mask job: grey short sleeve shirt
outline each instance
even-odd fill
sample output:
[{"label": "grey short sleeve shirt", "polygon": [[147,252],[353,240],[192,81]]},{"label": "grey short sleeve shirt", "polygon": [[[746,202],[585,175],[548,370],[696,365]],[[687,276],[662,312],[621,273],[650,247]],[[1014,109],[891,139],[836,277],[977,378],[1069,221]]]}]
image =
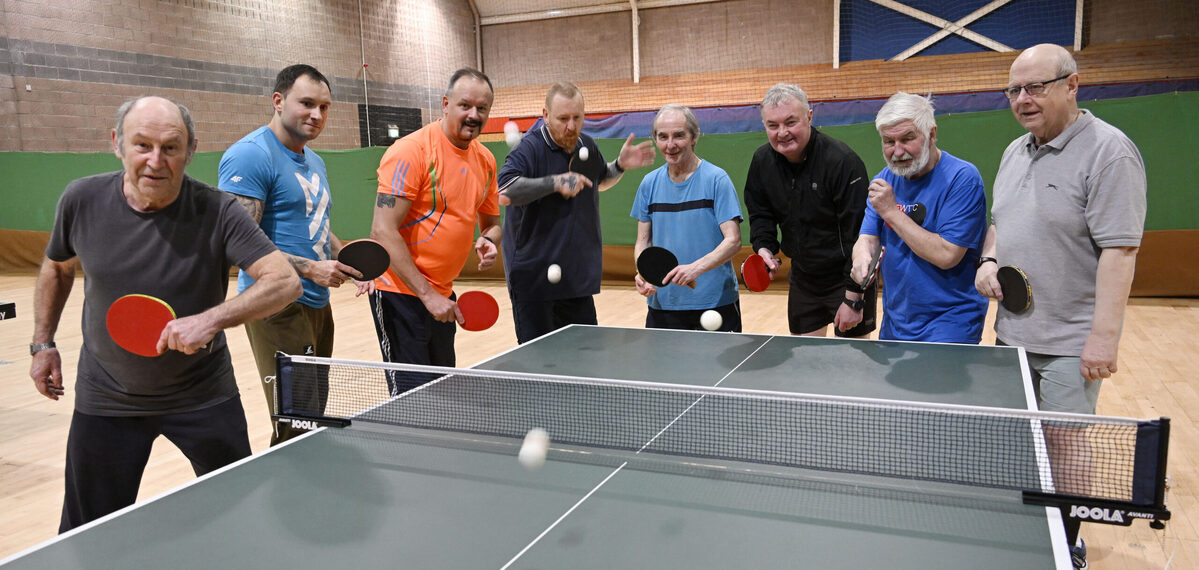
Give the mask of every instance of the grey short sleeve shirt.
[{"label": "grey short sleeve shirt", "polygon": [[1078,118],[1055,139],[1037,148],[1031,133],[1014,140],[1005,151],[995,179],[991,221],[996,227],[997,258],[1000,265],[1018,265],[1029,277],[1034,299],[1031,309],[1017,316],[1000,307],[996,322],[996,334],[1002,342],[1025,347],[1029,352],[1062,356],[1079,356],[1092,327],[1099,255],[1105,247],[1139,247],[1145,221],[1147,183],[1143,160],[1135,144],[1122,132],[1084,109]]},{"label": "grey short sleeve shirt", "polygon": [[144,214],[128,206],[122,191],[122,171],[81,178],[68,185],[61,196],[46,255],[57,262],[78,258],[85,276],[82,328],[83,338],[75,384],[75,410],[86,414],[109,416],[151,415],[192,411],[224,402],[239,393],[223,332],[211,340],[209,349],[190,356],[173,350],[152,358],[137,356],[118,347],[108,334],[105,324],[107,308],[118,298],[127,294],[147,294],[169,302],[180,317],[197,314],[226,300],[230,266],[247,267],[276,248],[233,196],[185,176],[178,199],[161,210]]}]

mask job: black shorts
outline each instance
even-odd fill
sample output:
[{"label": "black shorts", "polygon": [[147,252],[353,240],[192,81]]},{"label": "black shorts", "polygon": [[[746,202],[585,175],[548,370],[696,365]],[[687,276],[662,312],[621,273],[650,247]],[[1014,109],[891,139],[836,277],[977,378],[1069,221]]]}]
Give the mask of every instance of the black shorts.
[{"label": "black shorts", "polygon": [[[805,334],[823,328],[834,321],[834,317],[845,296],[845,284],[843,279],[838,278],[826,284],[817,282],[792,269],[789,278],[788,315],[789,329],[792,334]],[[835,331],[836,335],[842,337],[863,337],[876,329],[876,305],[877,281],[869,287],[864,296],[863,319],[858,325],[847,331]]]},{"label": "black shorts", "polygon": [[[454,342],[457,325],[454,321],[440,323],[428,311],[421,300],[415,296],[385,291],[377,291],[369,299],[383,360],[387,362],[452,367],[456,364]],[[427,375],[422,374],[406,375],[389,370],[387,378],[391,394],[396,395],[428,381]]]},{"label": "black shorts", "polygon": [[711,309],[687,310],[665,310],[649,308],[647,314],[645,326],[649,328],[688,330],[705,330],[700,323],[701,315],[708,310],[714,310],[722,316],[722,325],[716,330],[724,332],[742,332],[741,312],[738,300],[729,304]]},{"label": "black shorts", "polygon": [[593,296],[544,301],[512,301],[512,311],[518,343],[522,344],[571,324],[597,325],[597,315]]}]

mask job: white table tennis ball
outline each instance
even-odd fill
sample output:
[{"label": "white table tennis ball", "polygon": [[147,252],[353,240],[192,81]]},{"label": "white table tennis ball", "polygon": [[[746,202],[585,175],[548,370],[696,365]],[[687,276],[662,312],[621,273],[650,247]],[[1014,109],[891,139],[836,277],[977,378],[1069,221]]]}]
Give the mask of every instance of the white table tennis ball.
[{"label": "white table tennis ball", "polygon": [[561,280],[562,276],[562,271],[559,265],[555,264],[551,264],[547,270],[547,280],[552,284],[557,284]]},{"label": "white table tennis ball", "polygon": [[700,323],[705,330],[714,331],[720,328],[722,324],[722,317],[716,310],[708,310],[701,314]]},{"label": "white table tennis ball", "polygon": [[532,428],[526,435],[522,445],[518,453],[518,460],[521,465],[530,470],[535,470],[541,467],[545,462],[550,440],[547,432],[541,428]]},{"label": "white table tennis ball", "polygon": [[578,155],[580,160],[584,161],[588,160],[589,156],[589,150],[585,145],[579,149]]},{"label": "white table tennis ball", "polygon": [[512,121],[507,121],[504,126],[505,138],[506,142],[511,149],[518,145],[522,138],[518,125]]}]

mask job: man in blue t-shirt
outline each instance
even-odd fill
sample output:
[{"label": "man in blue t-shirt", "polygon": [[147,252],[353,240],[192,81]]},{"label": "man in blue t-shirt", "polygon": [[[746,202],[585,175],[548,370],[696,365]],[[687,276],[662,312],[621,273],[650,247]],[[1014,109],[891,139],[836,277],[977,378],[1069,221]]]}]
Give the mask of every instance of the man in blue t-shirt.
[{"label": "man in blue t-shirt", "polygon": [[[584,97],[576,85],[565,82],[553,84],[547,92],[542,121],[538,121],[509,153],[498,175],[499,203],[506,207],[503,226],[502,256],[518,342],[524,343],[570,324],[598,324],[593,296],[599,293],[602,273],[602,247],[598,193],[616,184],[625,170],[652,165],[654,154],[649,142],[632,145],[633,135],[629,135],[615,160],[606,162],[594,140],[582,132],[584,117]],[[578,157],[585,147],[589,160],[606,164],[600,177],[592,179],[568,170],[572,157]],[[550,265],[557,265],[561,271],[560,281],[551,282],[546,278]]]},{"label": "man in blue t-shirt", "polygon": [[[871,260],[885,247],[879,270],[883,284],[884,317],[879,339],[979,344],[988,304],[974,287],[975,264],[986,232],[986,201],[982,179],[976,167],[937,148],[933,104],[926,98],[901,92],[892,96],[878,113],[875,120],[887,166],[870,184],[868,203],[859,238],[854,246],[851,278],[859,282],[866,278]],[[855,294],[847,292],[847,303],[855,303]],[[854,322],[841,322],[839,326],[849,328]]]},{"label": "man in blue t-shirt", "polygon": [[[331,193],[323,159],[305,145],[321,134],[332,99],[329,82],[317,69],[300,63],[279,71],[272,97],[274,113],[269,124],[250,133],[227,149],[219,164],[219,188],[234,195],[288,259],[302,279],[303,295],[283,310],[264,319],[246,323],[246,329],[271,413],[276,413],[268,377],[275,375],[274,352],[329,357],[332,353],[334,328],[328,290],[362,274],[335,260],[342,244],[330,230]],[[272,445],[299,434],[280,422],[272,433]],[[243,271],[239,271],[238,291],[246,290],[254,280]],[[374,290],[371,282],[359,283],[359,294]]]},{"label": "man in blue t-shirt", "polygon": [[638,274],[634,279],[638,291],[648,299],[647,327],[701,330],[701,315],[708,310],[716,310],[723,317],[717,330],[741,332],[741,319],[736,279],[731,260],[741,246],[740,222],[742,215],[736,191],[727,173],[693,153],[700,131],[695,115],[683,105],[669,104],[659,110],[652,124],[653,139],[667,163],[646,176],[639,186],[630,215],[639,221],[633,259],[651,245],[665,248],[675,254],[680,264],[666,275],[663,288],[648,283]]}]

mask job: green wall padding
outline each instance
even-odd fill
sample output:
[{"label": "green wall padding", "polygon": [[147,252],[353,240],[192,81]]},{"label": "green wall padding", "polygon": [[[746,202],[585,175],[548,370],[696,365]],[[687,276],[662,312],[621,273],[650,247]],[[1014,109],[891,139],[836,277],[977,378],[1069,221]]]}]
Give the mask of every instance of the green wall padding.
[{"label": "green wall padding", "polygon": [[[1199,201],[1192,199],[1191,183],[1199,177],[1195,149],[1199,147],[1199,92],[1182,92],[1132,98],[1087,102],[1080,105],[1126,132],[1138,146],[1146,162],[1149,184],[1147,230],[1199,229]],[[0,228],[45,231],[52,227],[55,204],[64,186],[75,178],[118,169],[121,163],[110,153],[56,153],[0,152],[0,169],[7,183],[1,190]],[[342,239],[355,239],[368,236],[376,191],[376,169],[384,150],[383,146],[365,149],[318,151],[326,162],[334,195],[333,230]],[[1002,152],[1011,141],[1025,132],[1007,110],[937,116],[939,147],[977,166],[987,184],[988,198]],[[659,154],[653,167],[626,173],[621,182],[601,195],[604,242],[609,245],[633,245],[637,226],[629,214],[638,183],[646,173],[664,163]],[[696,154],[726,170],[741,194],[752,153],[767,140],[763,132],[702,136]],[[877,174],[884,166],[879,139],[872,123],[821,128],[823,132],[846,142],[862,156],[870,176]],[[215,185],[220,152],[198,153],[188,168],[188,175]],[[604,139],[596,141],[608,161],[615,157],[624,140]],[[502,167],[508,148],[503,141],[485,143]],[[742,224],[742,234],[748,242],[748,222]]]},{"label": "green wall padding", "polygon": [[1199,202],[1196,198],[1195,187],[1199,172],[1199,92],[1179,92],[1145,97],[1088,102],[1081,105],[1122,130],[1138,145],[1147,168],[1149,185],[1146,230],[1174,230],[1199,229]]},{"label": "green wall padding", "polygon": [[66,185],[73,180],[98,173],[121,169],[120,161],[111,153],[50,153],[28,152],[0,152],[0,172],[6,183],[0,189],[0,228],[20,230],[49,231],[52,227],[57,201]]}]

